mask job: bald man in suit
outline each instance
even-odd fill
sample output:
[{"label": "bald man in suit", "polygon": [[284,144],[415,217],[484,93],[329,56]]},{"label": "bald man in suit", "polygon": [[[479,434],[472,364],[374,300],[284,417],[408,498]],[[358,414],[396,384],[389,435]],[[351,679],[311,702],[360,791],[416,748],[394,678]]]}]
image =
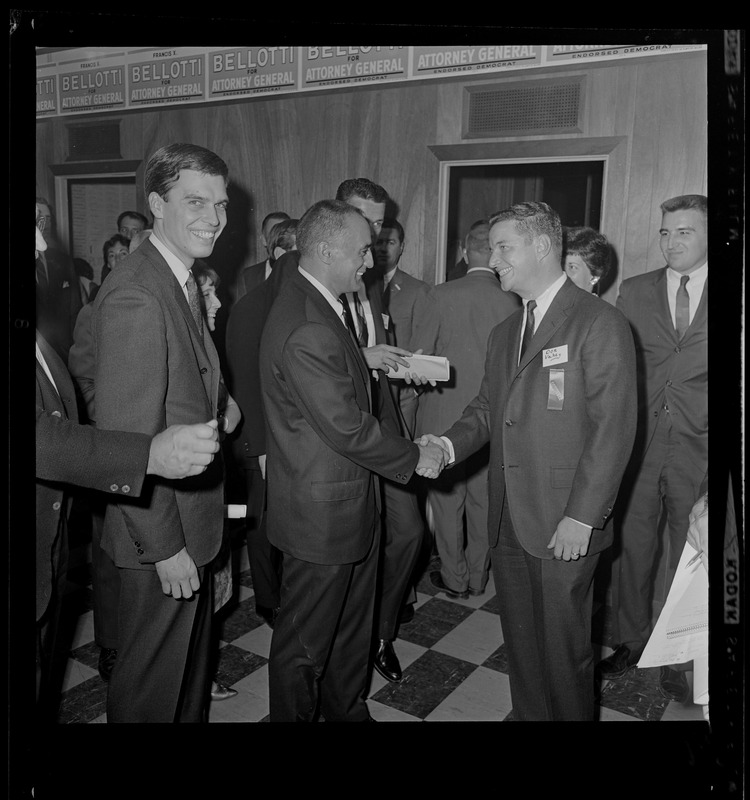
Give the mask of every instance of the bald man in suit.
[{"label": "bald man in suit", "polygon": [[370,371],[352,331],[348,328],[341,295],[359,290],[364,272],[372,266],[370,225],[362,213],[343,201],[319,201],[302,216],[298,229],[299,268],[282,286],[266,321],[260,347],[260,369],[266,422],[268,538],[283,554],[281,603],[272,639],[269,666],[270,721],[316,721],[320,712],[326,721],[367,722],[372,720],[365,702],[379,550],[379,476],[405,485],[415,470],[435,475],[445,459],[439,446],[420,446],[382,428],[374,414]]}]

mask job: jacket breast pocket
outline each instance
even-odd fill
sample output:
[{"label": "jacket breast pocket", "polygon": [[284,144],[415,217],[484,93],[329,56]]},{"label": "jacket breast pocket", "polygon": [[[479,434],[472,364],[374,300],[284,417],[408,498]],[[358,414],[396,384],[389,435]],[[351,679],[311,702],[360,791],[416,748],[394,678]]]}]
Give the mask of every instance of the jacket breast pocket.
[{"label": "jacket breast pocket", "polygon": [[313,482],[311,485],[311,497],[314,502],[334,502],[354,499],[362,496],[364,492],[364,482],[361,478],[356,480],[331,482]]}]

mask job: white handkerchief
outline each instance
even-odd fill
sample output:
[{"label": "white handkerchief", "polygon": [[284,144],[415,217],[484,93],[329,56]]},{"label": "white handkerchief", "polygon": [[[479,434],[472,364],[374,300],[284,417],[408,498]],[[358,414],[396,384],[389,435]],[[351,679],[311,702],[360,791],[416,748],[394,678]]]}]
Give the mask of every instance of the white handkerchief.
[{"label": "white handkerchief", "polygon": [[543,351],[543,367],[547,367],[558,364],[566,363],[568,360],[568,344],[557,347],[547,349]]}]

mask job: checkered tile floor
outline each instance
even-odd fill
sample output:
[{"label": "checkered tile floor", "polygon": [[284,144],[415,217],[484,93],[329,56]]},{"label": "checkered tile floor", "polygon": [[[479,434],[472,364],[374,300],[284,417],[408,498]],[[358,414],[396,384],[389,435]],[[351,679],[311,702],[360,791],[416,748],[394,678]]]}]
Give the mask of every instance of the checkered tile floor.
[{"label": "checkered tile floor", "polygon": [[[367,701],[372,715],[377,721],[507,721],[513,719],[505,650],[492,578],[484,595],[463,600],[451,600],[434,588],[429,579],[429,571],[440,566],[433,560],[418,582],[416,612],[411,622],[401,626],[395,648],[405,674],[400,684],[391,684],[374,672]],[[235,590],[233,599],[219,614],[222,627],[217,680],[238,690],[238,696],[210,704],[209,723],[252,722],[268,721],[267,665],[272,631],[255,613],[252,585],[244,547],[239,537],[235,549]],[[66,677],[59,718],[61,724],[106,722],[106,686],[97,673],[98,649],[94,643],[88,565],[82,564],[72,572],[72,590],[66,601],[68,613],[78,615]],[[622,678],[602,686],[599,710],[599,721],[702,721],[701,709],[690,701],[682,704],[665,700],[658,691],[659,669],[635,669]],[[594,639],[597,644],[597,658],[609,655],[606,606],[599,606],[594,619]]]}]

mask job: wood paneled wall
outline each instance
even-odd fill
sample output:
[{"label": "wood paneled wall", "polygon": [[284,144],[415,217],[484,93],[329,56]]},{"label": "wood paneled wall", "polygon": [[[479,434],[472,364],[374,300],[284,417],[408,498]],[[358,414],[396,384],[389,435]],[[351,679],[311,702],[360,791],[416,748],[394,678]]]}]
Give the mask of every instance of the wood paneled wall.
[{"label": "wood paneled wall", "polygon": [[[519,144],[519,139],[461,140],[465,90],[468,85],[492,85],[551,77],[584,76],[583,122],[580,134],[523,137],[528,152],[541,157],[569,139],[623,138],[624,145],[615,151],[621,177],[616,186],[605,186],[602,230],[613,243],[620,262],[618,280],[607,299],[613,301],[620,279],[660,267],[664,263],[658,248],[659,204],[669,196],[707,192],[707,98],[706,53],[690,52],[621,62],[509,73],[497,75],[353,89],[112,115],[120,119],[122,158],[145,160],[155,148],[173,141],[188,141],[213,149],[229,164],[231,181],[229,224],[211,260],[229,286],[240,267],[262,259],[257,227],[270,210],[282,210],[299,217],[315,200],[332,196],[342,179],[365,176],[385,186],[399,207],[399,217],[407,233],[402,264],[407,271],[431,283],[435,281],[439,214],[439,162],[429,147],[437,145],[475,145],[480,142]],[[68,119],[51,119],[37,123],[37,192],[54,197],[52,165],[66,163]]]}]

